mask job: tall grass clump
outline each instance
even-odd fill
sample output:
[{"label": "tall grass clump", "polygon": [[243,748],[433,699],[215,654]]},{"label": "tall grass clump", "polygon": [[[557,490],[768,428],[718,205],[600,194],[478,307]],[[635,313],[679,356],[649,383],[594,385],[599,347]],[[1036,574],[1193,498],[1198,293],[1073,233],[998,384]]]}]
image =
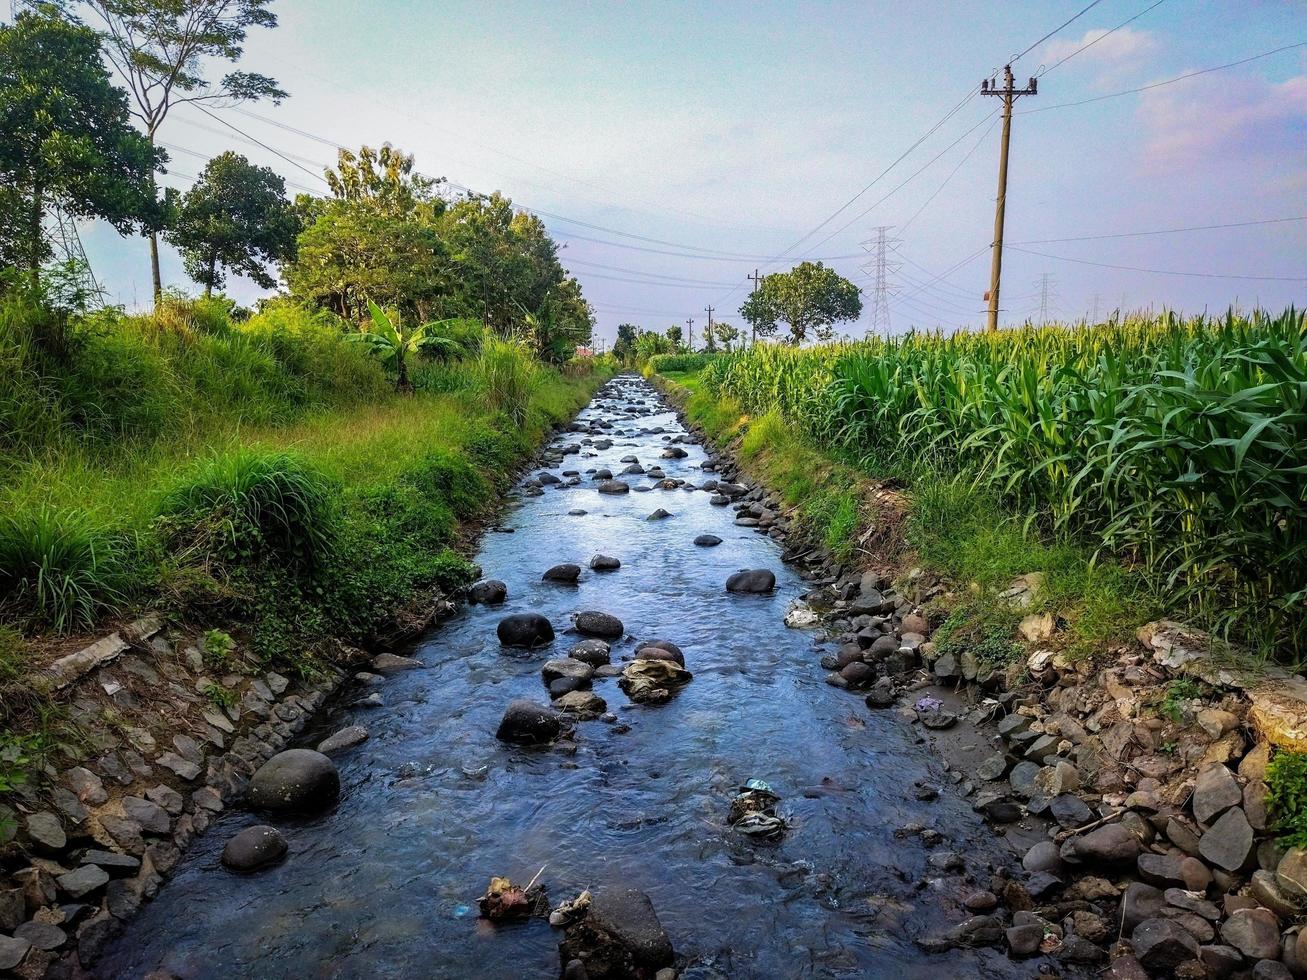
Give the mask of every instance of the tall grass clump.
[{"label": "tall grass clump", "polygon": [[90,523],[82,514],[43,506],[0,516],[0,618],[20,620],[31,625],[63,632],[92,625],[102,613],[113,610],[125,600],[126,577],[121,544],[108,532]]},{"label": "tall grass clump", "polygon": [[269,557],[297,567],[312,568],[328,556],[334,541],[336,510],[333,485],[298,459],[288,454],[240,448],[213,456],[189,479],[170,490],[161,505],[159,526],[163,539],[182,564],[200,564],[233,567]]},{"label": "tall grass clump", "polygon": [[1024,328],[993,334],[921,334],[804,349],[764,346],[716,360],[699,376],[706,391],[732,398],[753,414],[776,408],[820,444],[857,457],[872,472],[960,474],[1050,531],[1077,535],[1145,572],[1155,587],[1224,635],[1298,661],[1307,653],[1307,317],[1291,308],[1282,314],[1183,319],[1173,314],[1087,326]]},{"label": "tall grass clump", "polygon": [[684,352],[686,353],[658,354],[650,357],[647,366],[648,373],[689,372],[702,370],[722,355],[702,352]]},{"label": "tall grass clump", "polygon": [[529,403],[538,381],[539,366],[524,344],[487,335],[483,341],[479,357],[476,363],[479,380],[491,404],[510,417],[516,426],[521,427],[525,422]]}]

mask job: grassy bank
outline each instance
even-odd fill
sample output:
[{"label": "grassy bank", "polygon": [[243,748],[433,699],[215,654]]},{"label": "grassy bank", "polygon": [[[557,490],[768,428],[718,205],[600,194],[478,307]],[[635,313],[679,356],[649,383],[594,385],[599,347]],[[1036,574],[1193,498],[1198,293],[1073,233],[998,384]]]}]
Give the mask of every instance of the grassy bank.
[{"label": "grassy bank", "polygon": [[[746,456],[752,445],[766,476],[796,501],[821,500],[805,483],[822,459],[844,468],[831,490],[846,480],[888,480],[909,490],[905,538],[924,563],[987,592],[1028,571],[1046,572],[1044,605],[1067,620],[1067,638],[1078,648],[1108,642],[1159,610],[1181,613],[1267,655],[1295,663],[1307,653],[1302,603],[1307,582],[1307,476],[1300,464],[1307,450],[1307,417],[1300,392],[1307,375],[1307,337],[1302,316],[1291,310],[1282,316],[1182,321],[1172,317],[1091,328],[1044,328],[989,336],[915,337],[799,350],[769,346],[714,360],[697,372],[668,374],[693,388],[688,411],[711,431],[742,431]],[[848,503],[833,509],[828,540],[836,545]]]},{"label": "grassy bank", "polygon": [[0,619],[8,626],[8,663],[27,657],[14,636],[42,639],[152,607],[195,623],[235,628],[256,652],[287,669],[309,671],[328,639],[366,645],[402,629],[406,602],[468,581],[471,569],[455,548],[462,533],[491,511],[511,475],[552,427],[584,405],[600,376],[545,368],[520,346],[488,335],[458,358],[413,363],[414,394],[398,394],[377,360],[326,319],[287,303],[239,323],[221,303],[170,301],[151,317],[72,316],[15,300],[0,310],[0,515]]}]

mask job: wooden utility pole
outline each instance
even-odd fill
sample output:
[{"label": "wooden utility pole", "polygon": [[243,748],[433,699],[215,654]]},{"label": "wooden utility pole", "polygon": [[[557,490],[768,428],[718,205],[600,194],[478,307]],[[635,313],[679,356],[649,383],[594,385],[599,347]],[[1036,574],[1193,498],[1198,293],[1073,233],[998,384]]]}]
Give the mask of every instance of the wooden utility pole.
[{"label": "wooden utility pole", "polygon": [[708,315],[708,322],[706,330],[706,350],[710,352],[715,351],[715,341],[713,333],[713,324],[712,315],[715,309],[713,306],[709,305],[704,309]]},{"label": "wooden utility pole", "polygon": [[1013,103],[1020,96],[1037,94],[1037,80],[1032,76],[1026,89],[1015,89],[1012,70],[1009,65],[1004,67],[1004,87],[1000,88],[988,79],[982,80],[982,95],[999,96],[1003,102],[1003,117],[994,236],[992,247],[991,282],[988,297],[988,331],[997,331],[998,320],[1008,163],[1012,110]]},{"label": "wooden utility pole", "polygon": [[[754,273],[745,277],[752,281],[753,286],[750,294],[756,294],[762,277],[759,275],[759,271],[756,267]],[[756,345],[756,325],[751,320],[751,340],[750,347]]]},{"label": "wooden utility pole", "polygon": [[688,348],[691,353],[694,350],[693,343],[693,318],[687,318],[688,336]]}]

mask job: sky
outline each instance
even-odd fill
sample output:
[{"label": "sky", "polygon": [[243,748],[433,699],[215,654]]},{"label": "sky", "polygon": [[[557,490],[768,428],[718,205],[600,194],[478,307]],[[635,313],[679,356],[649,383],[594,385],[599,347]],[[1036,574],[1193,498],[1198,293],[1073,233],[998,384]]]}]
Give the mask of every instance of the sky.
[{"label": "sky", "polygon": [[[482,192],[499,191],[541,214],[596,312],[598,335],[610,345],[622,321],[660,330],[691,318],[697,339],[709,314],[738,324],[751,273],[784,271],[803,259],[822,259],[863,288],[864,314],[845,333],[982,324],[997,181],[999,100],[975,94],[979,81],[1034,44],[1013,66],[1019,86],[1038,73],[1038,95],[1018,100],[1013,118],[1002,295],[1003,323],[1106,316],[1114,309],[1173,308],[1190,313],[1307,303],[1307,219],[1178,233],[1172,229],[1307,217],[1307,45],[1165,85],[1176,77],[1307,41],[1307,6],[1297,0],[1102,0],[1046,40],[1035,43],[1084,9],[1090,0],[852,2],[495,2],[491,0],[274,0],[279,27],[252,32],[239,68],[273,75],[291,95],[285,102],[202,112],[180,106],[160,132],[172,158],[166,183],[185,188],[212,155],[232,148],[286,176],[291,191],[327,192],[319,175],[339,146],[390,143],[415,155],[419,170]],[[115,301],[133,307],[150,299],[145,243],[96,226],[82,228],[92,267]],[[877,309],[872,253],[878,226],[888,226],[887,308]],[[191,290],[175,254],[164,260],[165,282]],[[264,294],[254,284],[235,280],[228,291],[246,303]]]}]

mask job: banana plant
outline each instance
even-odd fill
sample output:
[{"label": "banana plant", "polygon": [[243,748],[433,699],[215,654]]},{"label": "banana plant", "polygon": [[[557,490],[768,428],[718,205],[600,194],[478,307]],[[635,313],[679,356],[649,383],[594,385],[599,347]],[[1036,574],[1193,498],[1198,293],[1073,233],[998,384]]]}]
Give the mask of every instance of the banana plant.
[{"label": "banana plant", "polygon": [[396,389],[410,393],[413,389],[408,373],[408,356],[419,351],[450,353],[457,350],[458,345],[452,339],[438,335],[434,330],[449,321],[432,322],[409,329],[405,327],[373,302],[368,302],[372,323],[363,327],[360,333],[353,335],[353,339],[364,344],[387,366],[393,366],[396,374]]}]

